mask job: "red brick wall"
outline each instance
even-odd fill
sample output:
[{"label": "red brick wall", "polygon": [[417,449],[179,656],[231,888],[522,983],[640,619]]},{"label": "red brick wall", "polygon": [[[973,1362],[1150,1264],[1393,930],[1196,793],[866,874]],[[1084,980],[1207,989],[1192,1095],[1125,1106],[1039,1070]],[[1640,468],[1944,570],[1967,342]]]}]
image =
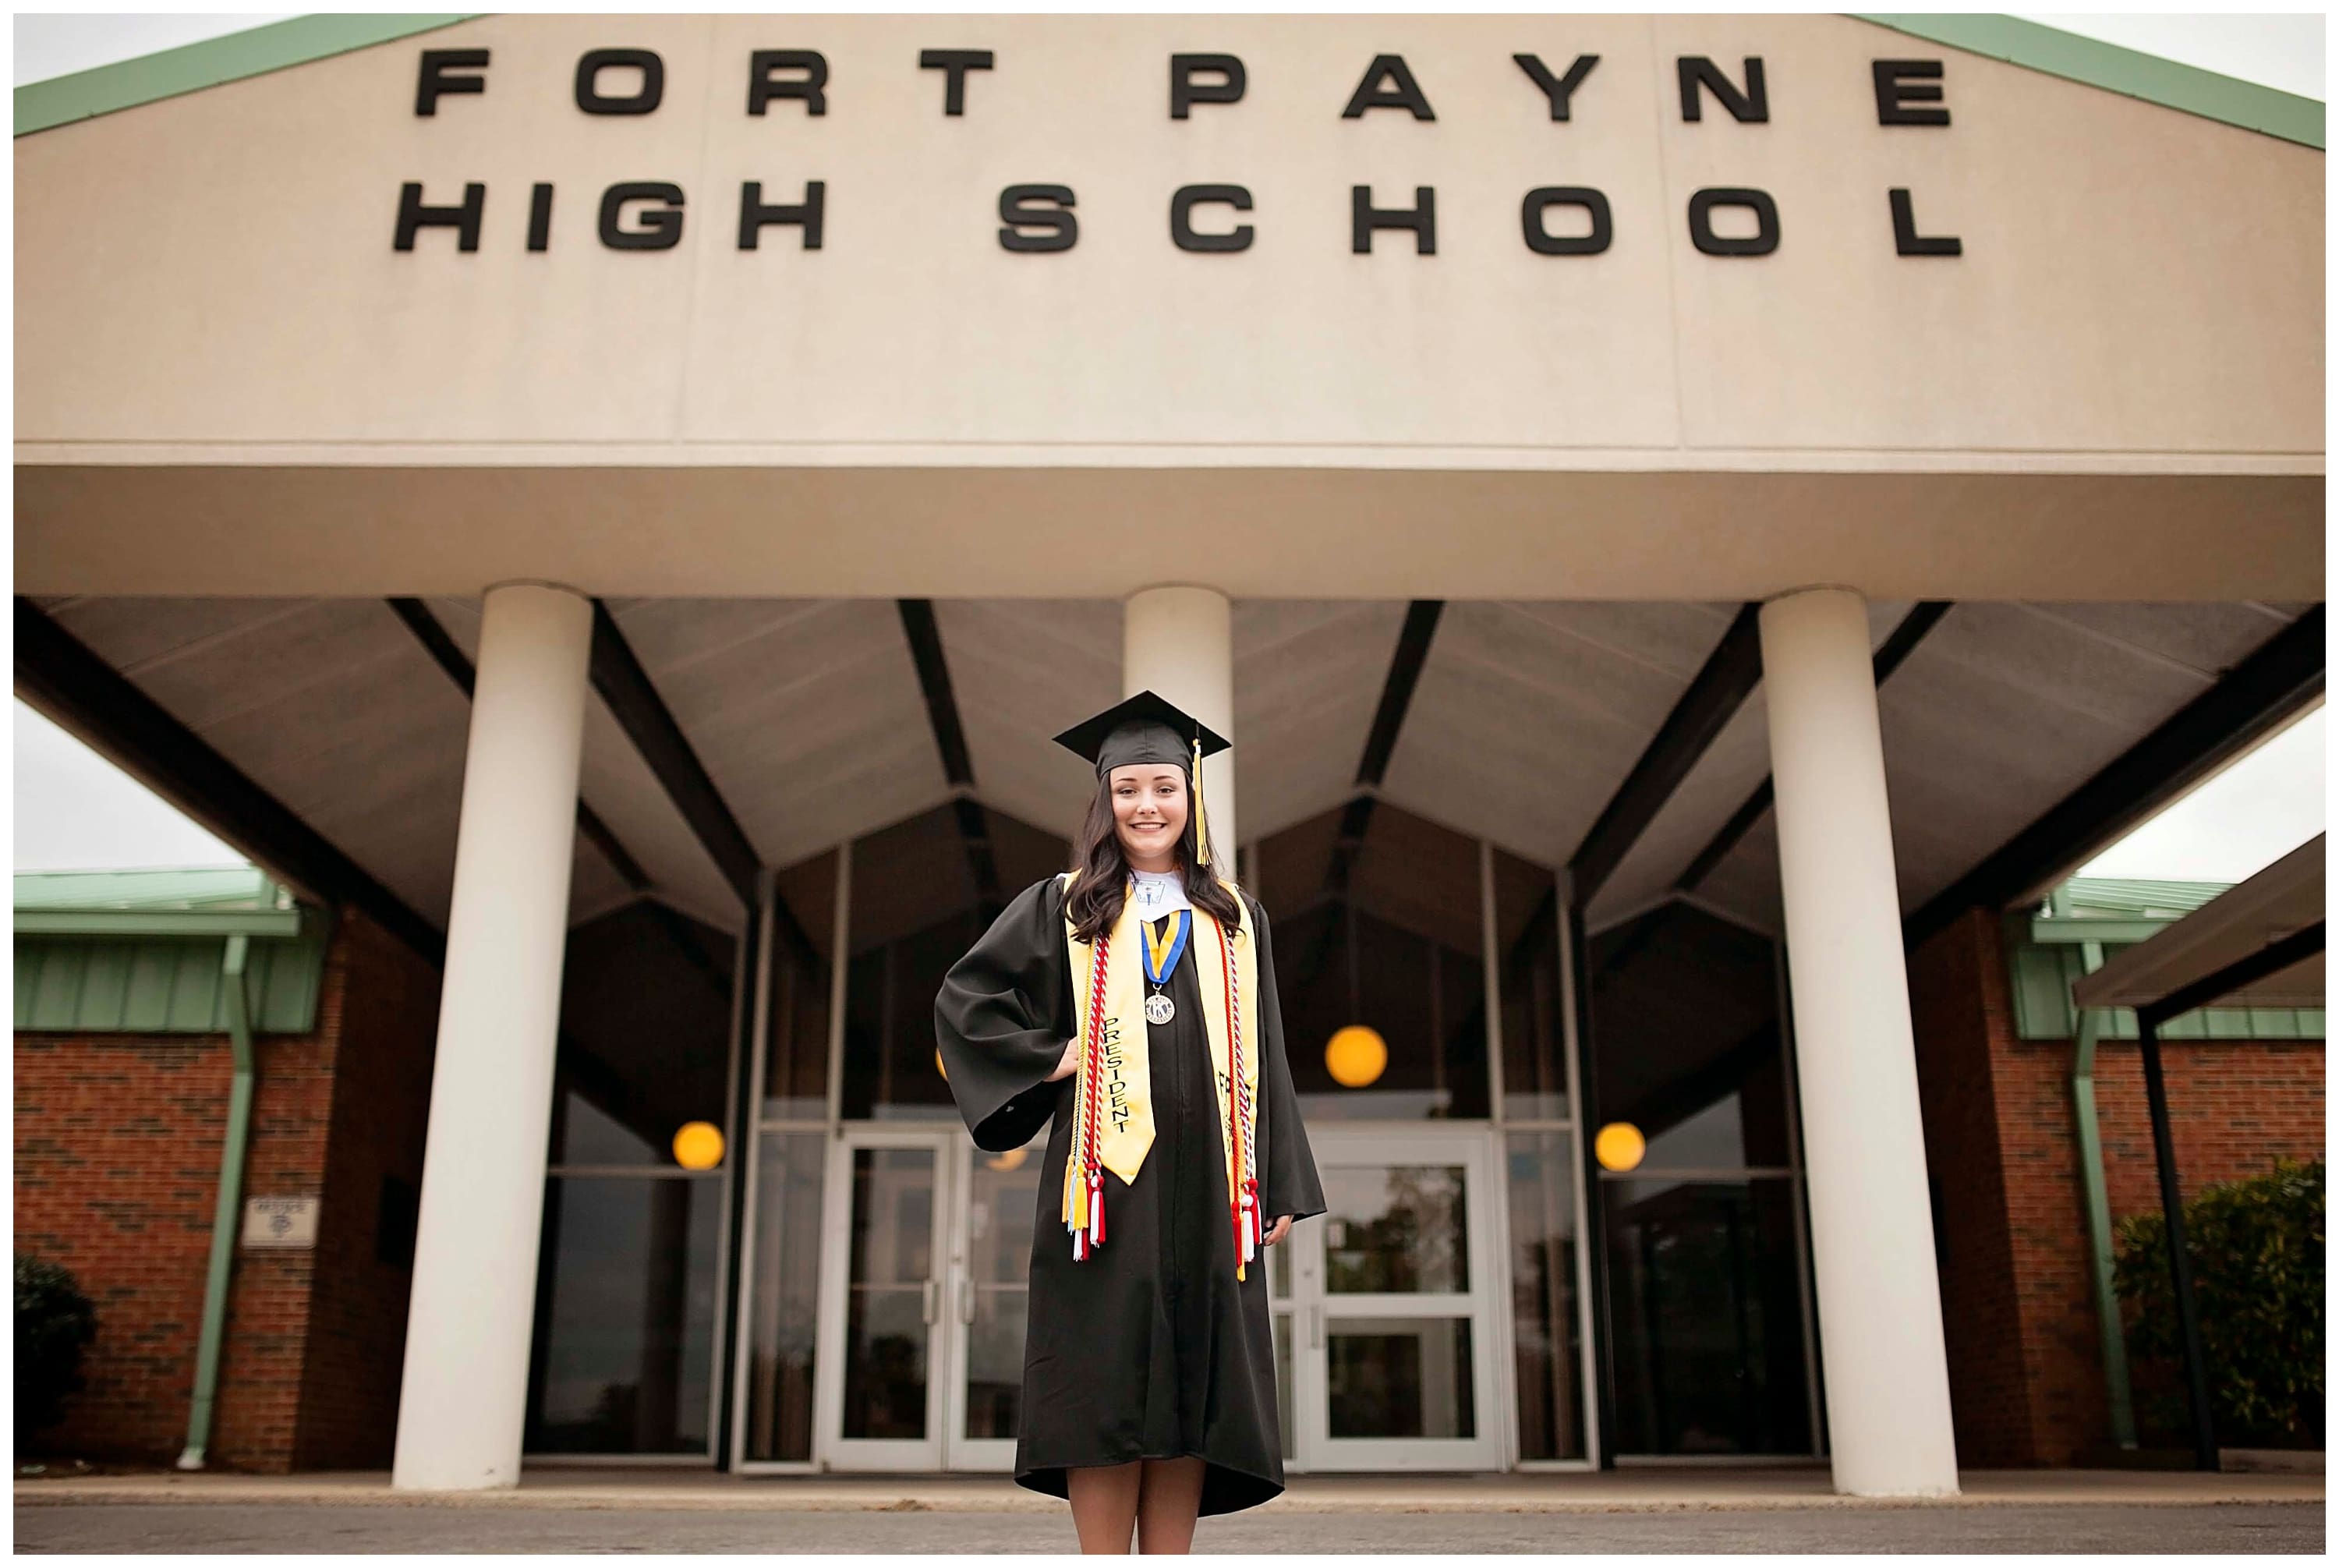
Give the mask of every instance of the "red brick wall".
[{"label": "red brick wall", "polygon": [[320,1021],[331,1023],[338,1040],[320,1232],[293,1466],[304,1469],[387,1467],[392,1456],[411,1277],[410,1260],[384,1261],[378,1257],[376,1228],[385,1175],[419,1194],[441,973],[379,926],[362,921],[340,953],[346,977]]},{"label": "red brick wall", "polygon": [[[2069,1089],[2072,1041],[2017,1040],[2003,948],[1996,917],[1977,910],[1910,956],[1910,971],[1929,1169],[1941,1192],[1948,1262],[1941,1289],[1959,1458],[1967,1466],[2072,1464],[2111,1440]],[[2324,1154],[2324,1041],[2164,1041],[2172,1136],[2183,1193],[2266,1170],[2276,1155],[2303,1159]],[[2099,1044],[2095,1083],[2112,1221],[2158,1209],[2158,1188],[2138,1050],[2132,1040]]]},{"label": "red brick wall", "polygon": [[[383,1462],[389,1455],[407,1295],[402,1274],[371,1264],[379,1178],[385,1167],[419,1177],[437,989],[437,971],[354,912],[340,919],[329,950],[316,1030],[305,1037],[261,1036],[244,1195],[321,1195],[320,1247],[314,1251],[238,1251],[232,1277],[208,1457],[222,1467],[283,1471],[299,1464]],[[84,1389],[67,1400],[65,1419],[41,1438],[46,1449],[96,1458],[169,1462],[183,1450],[189,1415],[233,1057],[225,1036],[17,1034],[15,1047],[15,1247],[69,1267],[97,1307],[98,1336],[84,1356]]]},{"label": "red brick wall", "polygon": [[1944,1333],[1958,1455],[1967,1466],[2024,1462],[2010,1456],[2027,1451],[2029,1425],[2011,1243],[1992,1053],[1985,1043],[2012,1031],[1999,1016],[2010,1002],[2004,991],[1988,984],[1979,939],[1991,930],[1987,921],[1970,916],[1939,934],[1910,957],[1908,970],[1929,1177],[1934,1193]]}]

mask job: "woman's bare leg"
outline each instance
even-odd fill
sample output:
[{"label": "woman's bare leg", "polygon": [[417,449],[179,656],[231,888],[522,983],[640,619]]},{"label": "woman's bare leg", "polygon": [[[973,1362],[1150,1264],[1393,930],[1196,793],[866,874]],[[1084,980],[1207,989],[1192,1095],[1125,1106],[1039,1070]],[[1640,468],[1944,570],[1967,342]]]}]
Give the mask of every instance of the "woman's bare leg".
[{"label": "woman's bare leg", "polygon": [[1204,1483],[1206,1464],[1201,1456],[1189,1455],[1173,1460],[1141,1460],[1144,1474],[1138,1501],[1137,1529],[1140,1553],[1150,1554],[1181,1554],[1189,1553]]},{"label": "woman's bare leg", "polygon": [[1085,1554],[1128,1554],[1139,1506],[1141,1473],[1146,1462],[1135,1461],[1114,1465],[1070,1467],[1066,1472],[1069,1494],[1081,1552]]}]

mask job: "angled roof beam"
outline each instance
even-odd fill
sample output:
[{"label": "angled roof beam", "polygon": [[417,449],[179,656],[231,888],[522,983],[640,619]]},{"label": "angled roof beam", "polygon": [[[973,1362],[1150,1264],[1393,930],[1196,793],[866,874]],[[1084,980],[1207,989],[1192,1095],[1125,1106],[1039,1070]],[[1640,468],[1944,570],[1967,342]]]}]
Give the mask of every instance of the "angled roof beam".
[{"label": "angled roof beam", "polygon": [[1343,813],[1333,854],[1327,868],[1325,892],[1342,895],[1373,817],[1377,792],[1390,762],[1443,609],[1444,600],[1412,600],[1403,623],[1354,780],[1359,794],[1350,800]]},{"label": "angled roof beam", "polygon": [[1904,944],[1913,950],[1970,908],[2002,909],[2119,836],[2321,695],[2324,685],[2324,606],[2317,604],[2237,664],[2226,675],[1904,921]]},{"label": "angled roof beam", "polygon": [[[1358,793],[1344,806],[1318,901],[1346,898],[1348,883],[1376,810],[1378,789],[1391,759],[1444,607],[1444,600],[1418,599],[1408,606],[1354,780]],[[1302,955],[1297,971],[1302,984],[1311,983],[1329,957],[1336,925],[1327,921]]]},{"label": "angled roof beam", "polygon": [[[1772,804],[1774,783],[1769,774],[1677,877],[1673,885],[1677,892],[1694,891]],[[1951,601],[1919,601],[1873,656],[1873,679],[1880,686],[1953,606]]]},{"label": "angled roof beam", "polygon": [[1587,905],[1761,679],[1762,667],[1757,603],[1743,603],[1714,648],[1570,859],[1574,901],[1578,908]]},{"label": "angled roof beam", "polygon": [[22,596],[15,598],[15,683],[18,693],[211,832],[245,853],[271,873],[321,902],[358,909],[435,965],[444,965],[444,937],[429,922],[162,706]]},{"label": "angled roof beam", "polygon": [[590,673],[593,685],[743,905],[755,908],[759,857],[604,604],[597,597],[594,601]]},{"label": "angled roof beam", "polygon": [[989,919],[1004,904],[984,806],[973,795],[974,781],[970,756],[931,599],[898,599],[897,606],[947,781],[956,794],[953,811],[981,905]]},{"label": "angled roof beam", "polygon": [[[468,698],[475,695],[476,667],[419,597],[391,597],[386,602]],[[616,835],[579,795],[577,805],[578,830],[615,869],[631,892],[638,895],[651,890],[653,881]]]}]

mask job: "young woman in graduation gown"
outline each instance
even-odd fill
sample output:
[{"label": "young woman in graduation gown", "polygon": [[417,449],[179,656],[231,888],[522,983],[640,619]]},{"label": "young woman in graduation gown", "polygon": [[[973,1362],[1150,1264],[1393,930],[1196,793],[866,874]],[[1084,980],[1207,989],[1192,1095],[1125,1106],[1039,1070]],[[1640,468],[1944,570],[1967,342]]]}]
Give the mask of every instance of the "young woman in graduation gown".
[{"label": "young woman in graduation gown", "polygon": [[1284,1489],[1266,1250],[1325,1207],[1287,1065],[1268,922],[1258,902],[1226,877],[1196,785],[1200,757],[1229,744],[1149,691],[1056,737],[1094,764],[1098,790],[1076,841],[1073,870],[1022,891],[945,978],[936,1002],[937,1040],[950,1085],[976,1145],[993,1151],[1022,1147],[1044,1124],[1051,1128],[1039,1186],[1016,1473],[1022,1486],[1070,1499],[1083,1551],[1127,1553],[1133,1525],[1144,1552],[1188,1550],[1196,1517],[1262,1504]]}]

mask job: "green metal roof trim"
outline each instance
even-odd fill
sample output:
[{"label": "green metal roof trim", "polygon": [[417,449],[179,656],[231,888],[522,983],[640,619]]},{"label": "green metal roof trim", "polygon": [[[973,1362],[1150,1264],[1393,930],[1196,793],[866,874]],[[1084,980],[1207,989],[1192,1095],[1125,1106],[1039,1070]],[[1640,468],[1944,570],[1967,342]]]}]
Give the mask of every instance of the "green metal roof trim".
[{"label": "green metal roof trim", "polygon": [[257,867],[248,866],[25,873],[15,875],[14,897],[15,912],[113,910],[173,911],[210,910],[261,911],[291,908],[291,896]]},{"label": "green metal roof trim", "polygon": [[291,938],[303,930],[303,914],[289,892],[254,867],[143,870],[139,871],[28,873],[16,876],[14,923],[16,934],[184,937],[241,933],[255,937]]},{"label": "green metal roof trim", "polygon": [[2321,150],[2324,149],[2324,106],[2321,102],[2003,15],[1974,14],[1894,15],[1846,14],[1901,33]]},{"label": "green metal roof trim", "polygon": [[246,976],[256,1031],[304,1034],[313,1029],[331,922],[322,912],[297,905],[288,892],[258,868],[247,866],[21,873],[15,878],[15,1029],[24,1031],[225,1034],[228,1025],[222,969],[228,935],[253,937]]},{"label": "green metal roof trim", "polygon": [[[226,1034],[229,1026],[222,969],[227,938],[222,936],[137,938],[20,934],[15,940],[15,1027],[18,1032]],[[313,919],[299,937],[252,942],[246,974],[254,1032],[303,1034],[314,1030],[329,934],[327,920]]]},{"label": "green metal roof trim", "polygon": [[476,15],[305,15],[15,89],[15,134],[19,136],[468,21]]},{"label": "green metal roof trim", "polygon": [[2173,919],[2200,908],[2235,884],[2219,882],[2073,877],[2062,884],[2068,897],[2068,913],[2048,917],[2066,921],[2104,916]]},{"label": "green metal roof trim", "polygon": [[[2003,926],[2017,1038],[2026,1040],[2072,1040],[2077,1027],[2070,986],[2087,971],[2081,942],[2099,940],[2104,959],[2157,933],[2234,884],[2131,879],[2072,878],[2058,892],[2068,892],[2073,913],[2038,916],[2025,910],[2008,912]],[[2195,1011],[2164,1025],[2158,1032],[2163,1040],[2320,1040],[2326,1037],[2324,1010],[2215,1007]],[[2133,1040],[2138,1035],[2133,1009],[2111,1009],[2101,1038]],[[2176,914],[2145,913],[2173,909]]]}]

